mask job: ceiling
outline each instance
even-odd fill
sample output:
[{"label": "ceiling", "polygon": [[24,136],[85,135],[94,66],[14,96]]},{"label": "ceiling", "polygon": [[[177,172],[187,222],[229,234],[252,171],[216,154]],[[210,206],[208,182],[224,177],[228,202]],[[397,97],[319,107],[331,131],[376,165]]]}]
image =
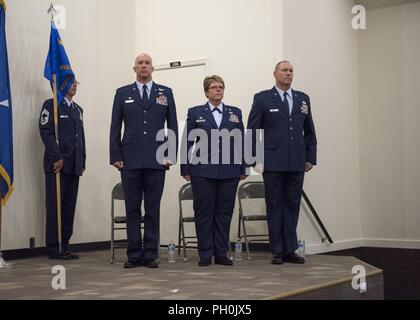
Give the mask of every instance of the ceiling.
[{"label": "ceiling", "polygon": [[355,0],[356,3],[365,6],[366,10],[371,10],[383,8],[393,6],[416,2],[419,2],[420,0]]}]

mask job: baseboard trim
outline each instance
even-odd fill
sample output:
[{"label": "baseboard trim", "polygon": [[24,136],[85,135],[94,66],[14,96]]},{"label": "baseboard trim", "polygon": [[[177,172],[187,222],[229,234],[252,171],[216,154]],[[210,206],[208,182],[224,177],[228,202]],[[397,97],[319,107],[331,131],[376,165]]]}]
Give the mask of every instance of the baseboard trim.
[{"label": "baseboard trim", "polygon": [[[326,243],[312,244],[306,246],[306,254],[320,254],[339,251],[361,248],[365,247],[378,248],[409,249],[420,249],[420,240],[409,240],[387,239],[353,239],[334,242],[333,244]],[[45,247],[41,247],[39,248],[7,250],[2,252],[5,260],[15,260],[40,256],[48,254]],[[110,241],[103,241],[101,242],[97,242],[76,244],[72,244],[72,249],[77,252],[86,252],[100,250],[110,250]],[[269,251],[269,247],[268,243],[250,243],[250,251]],[[124,239],[120,241],[116,241],[116,243],[123,243]],[[232,243],[232,250],[234,247],[234,243]]]},{"label": "baseboard trim", "polygon": [[[30,258],[40,256],[47,255],[47,251],[46,247],[38,247],[40,248],[23,249],[7,250],[2,252],[5,260],[16,260]],[[110,241],[105,241],[101,242],[97,242],[76,244],[71,245],[72,250],[76,252],[86,252],[93,251],[110,249]],[[124,242],[122,241],[114,241],[117,243]]]},{"label": "baseboard trim", "polygon": [[362,247],[363,245],[361,240],[359,239],[353,239],[349,240],[346,240],[334,242],[333,244],[326,243],[314,244],[307,245],[305,250],[307,254],[320,254],[330,252],[345,250]]},{"label": "baseboard trim", "polygon": [[365,238],[367,239],[362,239],[363,247],[385,248],[404,249],[420,249],[420,240],[412,240],[390,239],[385,239]]}]

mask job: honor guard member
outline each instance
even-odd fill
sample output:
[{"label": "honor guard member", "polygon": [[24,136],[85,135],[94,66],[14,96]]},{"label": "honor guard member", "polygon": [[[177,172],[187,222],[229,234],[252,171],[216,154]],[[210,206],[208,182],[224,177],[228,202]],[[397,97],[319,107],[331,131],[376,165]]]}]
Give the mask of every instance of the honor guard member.
[{"label": "honor guard member", "polygon": [[263,173],[265,189],[265,195],[270,245],[273,256],[272,264],[281,264],[285,262],[301,264],[305,262],[304,258],[298,256],[294,251],[298,248],[296,231],[298,220],[302,190],[305,172],[309,172],[316,163],[317,142],[314,124],[312,117],[310,99],[305,93],[291,89],[293,78],[293,67],[289,61],[282,61],[276,65],[274,73],[276,84],[271,90],[263,91],[255,95],[253,104],[248,121],[248,128],[253,130],[254,144],[255,146],[255,129],[264,129],[264,164],[256,163],[256,170]]},{"label": "honor guard member", "polygon": [[[115,95],[113,107],[110,134],[110,163],[120,171],[125,198],[127,225],[127,237],[128,241],[127,258],[124,268],[131,268],[142,266],[157,268],[156,258],[158,253],[160,208],[160,203],[163,191],[166,171],[170,166],[176,162],[176,153],[161,161],[157,161],[157,151],[162,142],[157,140],[157,133],[165,127],[165,121],[169,132],[170,130],[177,139],[178,134],[176,108],[171,88],[154,83],[152,79],[153,66],[152,59],[148,54],[142,53],[135,60],[134,71],[136,75],[136,82],[118,89]],[[141,222],[141,205],[144,194],[144,240],[142,237],[140,228]],[[121,136],[121,132],[124,122],[124,132]],[[177,143],[177,141],[168,141],[172,143]]]},{"label": "honor guard member", "polygon": [[[193,194],[193,202],[196,231],[198,242],[199,266],[210,266],[214,255],[216,264],[230,266],[234,264],[227,256],[231,220],[235,202],[235,197],[239,181],[246,178],[243,160],[243,135],[244,129],[241,112],[239,108],[227,105],[222,102],[224,96],[225,84],[221,77],[214,75],[204,79],[204,91],[208,100],[206,104],[189,109],[183,139],[183,143],[187,142],[187,148],[182,148],[183,152],[187,152],[187,156],[182,160],[181,169],[181,174],[187,181],[191,181]],[[223,140],[228,143],[228,148],[223,148]],[[205,135],[207,139],[200,138],[200,132]]]},{"label": "honor guard member", "polygon": [[[58,146],[56,142],[54,120],[53,99],[46,100],[43,105],[40,117],[40,123],[39,127],[42,140],[45,146],[44,163],[44,167],[46,186],[46,243],[48,255],[50,259],[61,259],[65,260],[78,259],[78,255],[71,251],[69,242],[73,232],[73,224],[79,184],[79,178],[85,170],[86,155],[85,138],[83,126],[83,109],[72,100],[77,91],[78,82],[74,80],[62,102],[58,107]],[[57,210],[56,183],[56,172],[60,172],[62,235],[62,255],[59,254]]]}]

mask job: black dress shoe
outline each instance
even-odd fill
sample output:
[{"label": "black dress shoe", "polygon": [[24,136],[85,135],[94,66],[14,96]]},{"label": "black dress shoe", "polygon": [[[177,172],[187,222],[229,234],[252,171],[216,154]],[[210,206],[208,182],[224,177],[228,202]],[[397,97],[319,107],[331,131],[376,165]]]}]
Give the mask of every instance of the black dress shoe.
[{"label": "black dress shoe", "polygon": [[278,255],[274,255],[272,258],[271,263],[275,265],[282,265],[283,263],[283,259],[282,257]]},{"label": "black dress shoe", "polygon": [[128,268],[126,269],[132,268],[136,268],[142,266],[142,262],[138,261],[140,262],[130,262],[128,261],[124,263],[124,268]]},{"label": "black dress shoe", "polygon": [[71,260],[79,259],[79,255],[73,252],[67,251],[69,252],[64,252],[64,255],[68,256]]},{"label": "black dress shoe", "polygon": [[223,256],[219,256],[221,257],[215,257],[215,264],[218,264],[226,266],[233,266],[233,261],[228,258],[229,257]]},{"label": "black dress shoe", "polygon": [[59,255],[61,254],[50,254],[49,257],[49,259],[56,260],[71,260],[73,259],[69,256],[64,254]]},{"label": "black dress shoe", "polygon": [[283,260],[284,262],[296,264],[303,264],[305,263],[305,259],[299,256],[295,253],[293,253],[284,257]]},{"label": "black dress shoe", "polygon": [[209,266],[211,263],[211,259],[200,259],[199,263],[197,264],[200,266]]},{"label": "black dress shoe", "polygon": [[140,264],[143,266],[150,268],[157,268],[159,267],[158,263],[154,260],[150,261],[144,261]]}]

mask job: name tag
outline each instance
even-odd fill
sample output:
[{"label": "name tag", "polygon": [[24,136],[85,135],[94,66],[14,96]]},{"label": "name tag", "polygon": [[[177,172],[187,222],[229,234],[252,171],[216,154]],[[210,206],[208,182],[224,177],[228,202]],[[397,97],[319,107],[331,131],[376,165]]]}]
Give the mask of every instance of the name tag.
[{"label": "name tag", "polygon": [[69,116],[67,115],[60,115],[60,118],[69,118]]},{"label": "name tag", "polygon": [[204,119],[199,119],[201,120],[196,120],[196,123],[203,123],[207,121]]},{"label": "name tag", "polygon": [[279,109],[270,109],[270,112],[279,112]]},{"label": "name tag", "polygon": [[126,105],[127,104],[132,103],[134,103],[134,100],[125,100]]}]

